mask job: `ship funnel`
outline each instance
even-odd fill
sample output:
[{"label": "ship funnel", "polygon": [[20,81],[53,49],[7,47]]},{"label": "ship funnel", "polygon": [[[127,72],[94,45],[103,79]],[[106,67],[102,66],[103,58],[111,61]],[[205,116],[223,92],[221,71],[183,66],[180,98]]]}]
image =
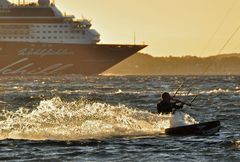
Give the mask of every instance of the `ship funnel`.
[{"label": "ship funnel", "polygon": [[38,4],[41,6],[49,6],[50,4],[50,0],[38,0]]}]

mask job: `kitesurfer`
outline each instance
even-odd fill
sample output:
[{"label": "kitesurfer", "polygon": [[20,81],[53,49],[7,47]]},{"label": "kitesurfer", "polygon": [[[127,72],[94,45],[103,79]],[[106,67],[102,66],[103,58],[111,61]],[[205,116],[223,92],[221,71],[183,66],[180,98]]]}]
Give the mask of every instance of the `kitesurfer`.
[{"label": "kitesurfer", "polygon": [[162,100],[161,102],[157,104],[157,110],[159,114],[165,114],[174,113],[175,110],[183,108],[184,103],[178,100],[174,100],[172,96],[167,92],[164,92],[162,95]]}]

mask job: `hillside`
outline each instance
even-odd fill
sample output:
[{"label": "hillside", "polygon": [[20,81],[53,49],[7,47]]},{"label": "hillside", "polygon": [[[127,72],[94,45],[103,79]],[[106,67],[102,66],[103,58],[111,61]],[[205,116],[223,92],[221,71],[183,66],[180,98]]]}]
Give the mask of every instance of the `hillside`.
[{"label": "hillside", "polygon": [[208,57],[185,56],[183,57],[154,57],[150,55],[138,53],[131,57],[116,65],[110,69],[103,73],[107,75],[109,74],[118,75],[240,75],[240,54],[229,54],[219,55]]}]

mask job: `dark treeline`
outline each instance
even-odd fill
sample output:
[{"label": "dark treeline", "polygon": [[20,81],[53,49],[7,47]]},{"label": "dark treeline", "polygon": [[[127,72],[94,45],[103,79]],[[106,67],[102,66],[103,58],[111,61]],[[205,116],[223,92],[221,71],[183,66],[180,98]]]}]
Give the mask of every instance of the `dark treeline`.
[{"label": "dark treeline", "polygon": [[115,66],[105,72],[104,74],[129,75],[240,75],[240,54],[232,54],[220,55],[208,57],[200,57],[192,56],[174,57],[171,56],[167,57],[155,57],[145,54],[139,53],[127,59]]}]

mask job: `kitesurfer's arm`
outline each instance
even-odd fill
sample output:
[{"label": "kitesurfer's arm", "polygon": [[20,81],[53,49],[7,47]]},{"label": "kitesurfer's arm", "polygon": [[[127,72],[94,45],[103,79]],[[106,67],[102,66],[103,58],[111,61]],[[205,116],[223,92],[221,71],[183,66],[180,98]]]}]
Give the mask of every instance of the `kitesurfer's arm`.
[{"label": "kitesurfer's arm", "polygon": [[182,109],[184,104],[183,103],[179,104],[178,105],[176,101],[173,105],[173,108],[176,109]]}]

